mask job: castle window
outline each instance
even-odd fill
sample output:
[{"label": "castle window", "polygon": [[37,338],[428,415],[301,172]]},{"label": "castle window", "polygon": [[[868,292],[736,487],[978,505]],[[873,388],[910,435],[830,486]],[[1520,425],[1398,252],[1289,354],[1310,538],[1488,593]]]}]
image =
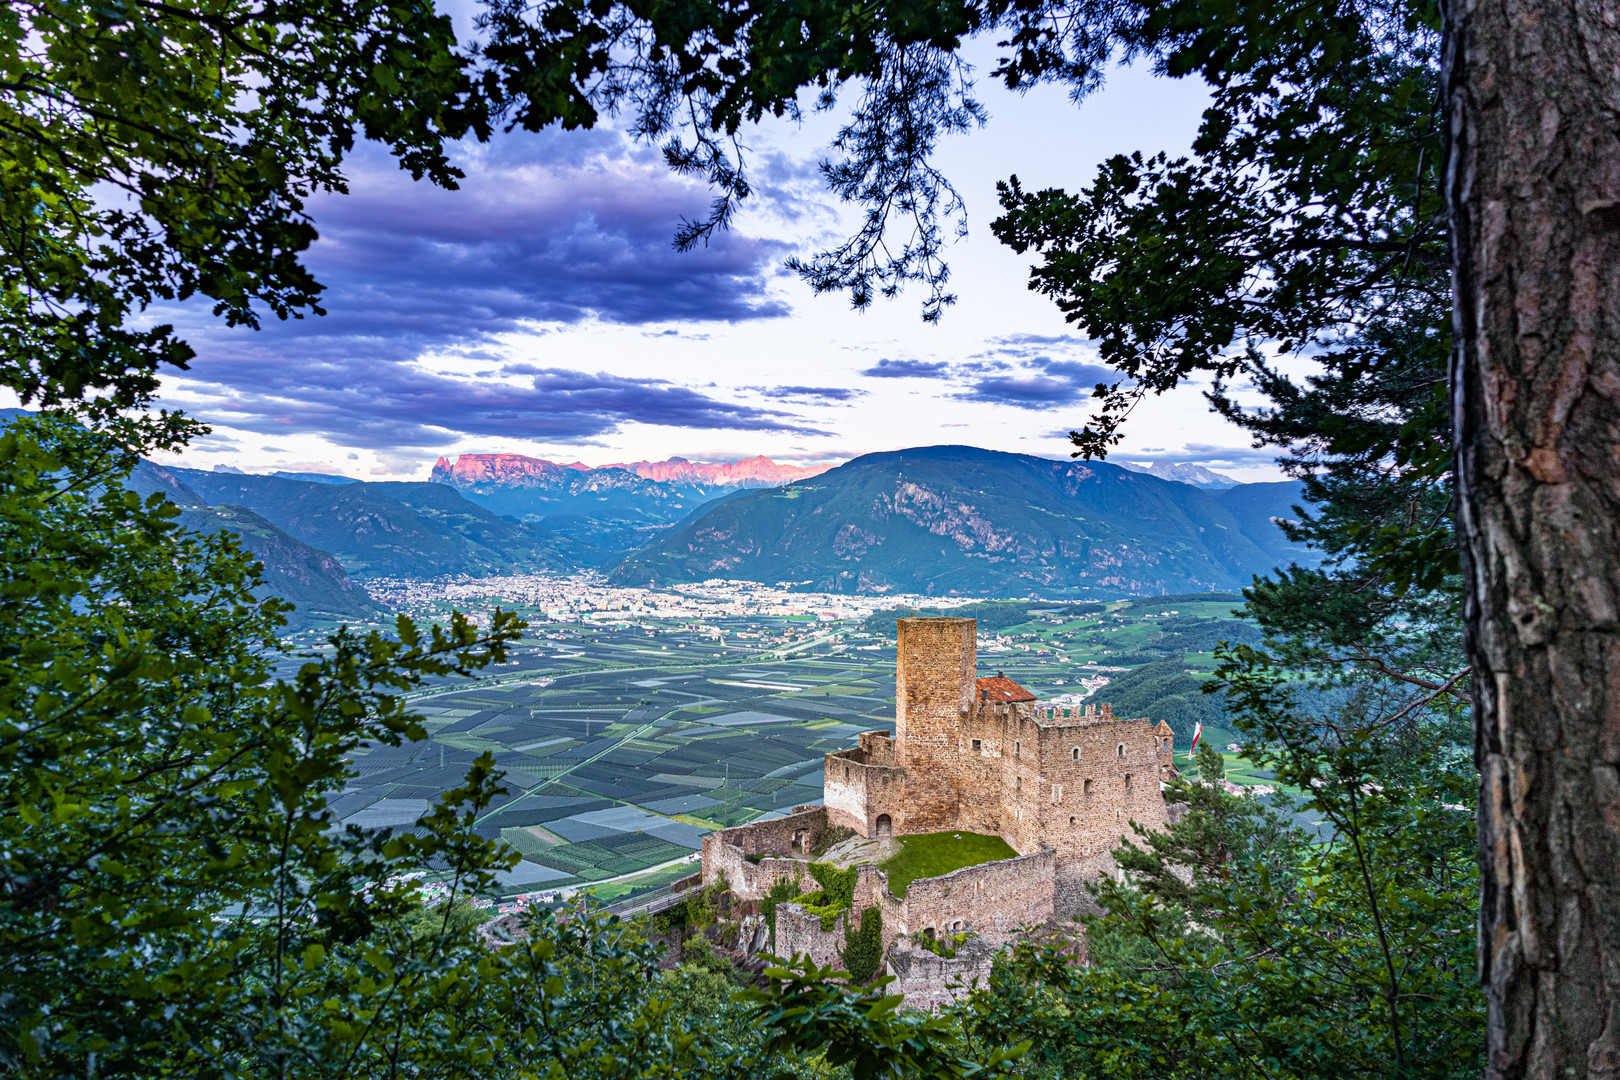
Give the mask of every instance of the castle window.
[{"label": "castle window", "polygon": [[1014,784],[1015,790],[1021,790],[1021,777],[1014,777]]},{"label": "castle window", "polygon": [[1075,826],[1077,823],[1077,816],[1071,815],[1069,819],[1069,823],[1071,827]]},{"label": "castle window", "polygon": [[1124,743],[1119,743],[1116,750],[1116,756],[1123,761],[1126,755],[1126,748]]},{"label": "castle window", "polygon": [[1132,778],[1131,774],[1126,774],[1124,780],[1124,787],[1126,794],[1130,794],[1132,791]]},{"label": "castle window", "polygon": [[982,752],[982,740],[978,739],[971,740],[971,745],[973,752]]},{"label": "castle window", "polygon": [[1093,781],[1090,779],[1085,779],[1083,786],[1083,794],[1089,798],[1093,793]]},{"label": "castle window", "polygon": [[850,777],[850,770],[847,764],[844,767],[844,777],[847,781]]},{"label": "castle window", "polygon": [[1014,745],[1014,752],[1015,756],[1021,756],[1021,741],[1015,740]]},{"label": "castle window", "polygon": [[1063,789],[1061,785],[1054,785],[1052,800],[1054,805],[1057,805],[1061,803]]},{"label": "castle window", "polygon": [[1072,748],[1071,754],[1072,760],[1076,762],[1080,761],[1081,757],[1081,752],[1079,747]]}]

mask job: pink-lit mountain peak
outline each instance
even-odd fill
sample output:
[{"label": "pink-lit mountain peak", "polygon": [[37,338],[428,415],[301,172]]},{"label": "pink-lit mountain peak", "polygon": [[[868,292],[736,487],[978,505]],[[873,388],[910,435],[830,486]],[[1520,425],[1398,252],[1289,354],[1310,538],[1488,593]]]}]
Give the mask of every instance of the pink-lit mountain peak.
[{"label": "pink-lit mountain peak", "polygon": [[609,465],[602,467],[624,469],[644,478],[661,482],[694,483],[729,486],[742,485],[783,484],[821,474],[834,466],[827,464],[797,466],[777,463],[765,456],[760,455],[731,462],[694,462],[675,457],[658,462],[642,461]]},{"label": "pink-lit mountain peak", "polygon": [[512,453],[462,454],[453,463],[448,457],[440,457],[432,470],[431,480],[458,485],[518,483],[554,481],[572,473],[587,473],[605,470],[622,470],[655,482],[720,486],[775,486],[818,475],[835,466],[828,464],[797,466],[777,463],[762,455],[736,461],[695,462],[675,457],[656,462],[614,463],[593,468],[578,462],[563,464]]}]

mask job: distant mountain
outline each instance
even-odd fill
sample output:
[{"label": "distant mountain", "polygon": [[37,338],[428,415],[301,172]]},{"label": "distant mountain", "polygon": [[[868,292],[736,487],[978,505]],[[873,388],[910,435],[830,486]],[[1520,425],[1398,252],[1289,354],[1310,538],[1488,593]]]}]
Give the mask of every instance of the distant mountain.
[{"label": "distant mountain", "polygon": [[1275,567],[1280,557],[1270,516],[1287,513],[1288,492],[1273,490],[1240,500],[1241,518],[1222,501],[1250,484],[1216,493],[1103,463],[1075,463],[959,446],[938,446],[867,455],[818,476],[776,489],[736,495],[692,515],[685,523],[620,561],[610,576],[616,584],[662,584],[724,576],[772,583],[810,581],[808,588],[849,592],[913,592],[932,595],[1160,594],[1235,589]]},{"label": "distant mountain", "polygon": [[562,539],[535,526],[504,518],[463,498],[446,486],[428,483],[356,483],[337,485],[255,475],[234,475],[175,468],[168,471],[210,505],[243,506],[305,543],[334,555],[353,575],[422,577],[571,570],[600,558],[600,553]]},{"label": "distant mountain", "polygon": [[659,462],[640,461],[631,463],[601,466],[608,469],[623,469],[645,479],[668,483],[722,487],[756,488],[776,486],[819,475],[831,469],[833,465],[796,466],[776,463],[763,455],[732,462],[692,462],[676,456]]},{"label": "distant mountain", "polygon": [[1197,464],[1156,461],[1147,466],[1123,461],[1115,463],[1129,471],[1148,474],[1159,478],[1189,484],[1198,488],[1218,490],[1238,486],[1239,482],[1226,475],[1214,472]]},{"label": "distant mountain", "polygon": [[819,473],[822,468],[779,465],[762,456],[735,462],[696,463],[678,459],[591,467],[578,463],[563,464],[515,454],[463,454],[454,462],[441,456],[430,475],[433,482],[453,488],[470,500],[497,513],[514,516],[560,534],[613,551],[638,547],[706,502],[740,489],[773,486]]},{"label": "distant mountain", "polygon": [[[159,492],[182,509],[181,524],[194,531],[208,533],[223,529],[237,535],[243,547],[254,555],[264,567],[260,596],[275,596],[297,605],[289,620],[295,628],[319,617],[349,620],[370,619],[383,611],[350,576],[337,558],[298,539],[247,508],[239,505],[211,505],[177,474],[199,471],[170,469],[142,459],[125,484],[143,496]],[[254,478],[238,473],[203,473],[203,477],[230,477],[250,483]]]},{"label": "distant mountain", "polygon": [[[273,471],[269,475],[280,478],[326,484],[351,484],[361,482],[353,478],[337,474],[301,471],[282,471]],[[216,472],[220,467],[216,466]]]},{"label": "distant mountain", "polygon": [[244,507],[227,505],[186,509],[180,519],[187,528],[204,533],[223,529],[237,535],[243,548],[252,553],[264,566],[264,585],[259,592],[292,602],[297,607],[289,621],[295,626],[317,617],[344,620],[364,620],[384,614],[384,609],[372,600],[365,590],[351,579],[340,562],[331,555],[305,544]]}]

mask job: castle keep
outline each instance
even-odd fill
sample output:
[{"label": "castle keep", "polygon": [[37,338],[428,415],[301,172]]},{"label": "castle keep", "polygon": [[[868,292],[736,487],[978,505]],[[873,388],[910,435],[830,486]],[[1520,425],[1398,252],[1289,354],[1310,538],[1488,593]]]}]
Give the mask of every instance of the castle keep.
[{"label": "castle keep", "polygon": [[862,836],[901,835],[954,829],[1001,835],[1020,855],[1050,848],[1055,854],[1057,904],[1060,911],[1083,900],[1082,882],[1113,866],[1109,855],[1132,820],[1154,828],[1166,821],[1160,778],[1171,770],[1172,735],[1167,725],[1114,717],[1108,704],[1066,709],[1039,705],[1034,695],[1006,677],[976,679],[976,623],[968,618],[899,619],[895,732],[892,738],[881,732],[863,733],[857,748],[826,757],[825,802],[829,825],[850,827]]},{"label": "castle keep", "polygon": [[[1107,704],[1067,709],[1041,705],[1031,693],[1006,677],[977,678],[975,620],[954,618],[899,619],[895,732],[862,732],[858,748],[826,755],[824,807],[798,807],[790,817],[714,832],[703,840],[703,882],[724,876],[740,900],[759,900],[778,879],[802,877],[809,854],[828,829],[843,828],[869,840],[954,830],[1001,836],[1018,857],[969,867],[938,878],[913,880],[904,898],[894,897],[877,865],[861,865],[851,918],[872,905],[882,910],[885,938],[902,945],[905,936],[973,930],[986,946],[998,947],[1025,925],[1072,913],[1088,901],[1083,883],[1115,868],[1110,853],[1134,822],[1160,828],[1167,818],[1160,780],[1173,772],[1171,730],[1163,723],[1115,717]],[[808,952],[820,963],[836,962],[835,942],[790,904],[778,909],[777,953]],[[888,966],[897,976],[942,966],[932,954],[898,956],[892,947]],[[907,989],[904,976],[899,987],[913,1004],[938,1003],[927,987]]]}]

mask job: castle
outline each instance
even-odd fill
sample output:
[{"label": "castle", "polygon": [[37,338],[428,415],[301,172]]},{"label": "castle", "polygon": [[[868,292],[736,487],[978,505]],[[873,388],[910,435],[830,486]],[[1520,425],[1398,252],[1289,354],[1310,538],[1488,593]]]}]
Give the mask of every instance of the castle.
[{"label": "castle", "polygon": [[[912,1005],[938,1004],[951,977],[974,974],[986,965],[985,955],[1025,926],[1072,914],[1088,903],[1084,883],[1114,869],[1110,852],[1135,822],[1154,829],[1167,821],[1160,781],[1173,774],[1171,729],[1162,722],[1114,717],[1109,705],[1070,709],[1041,705],[1031,693],[1006,677],[976,678],[976,622],[958,618],[899,619],[895,731],[861,733],[858,748],[826,755],[824,806],[796,808],[790,816],[714,832],[703,839],[703,882],[708,885],[723,875],[739,901],[759,900],[781,878],[803,879],[805,864],[829,829],[845,829],[866,840],[957,830],[1001,836],[1017,857],[968,867],[941,877],[912,880],[902,899],[890,893],[886,875],[873,863],[860,864],[850,918],[855,926],[868,906],[881,910],[890,971]],[[777,908],[776,953],[808,952],[818,963],[836,963],[841,934],[822,932],[819,921],[791,903]],[[944,935],[967,930],[977,934],[978,950],[965,966],[904,946],[910,934]]]}]

